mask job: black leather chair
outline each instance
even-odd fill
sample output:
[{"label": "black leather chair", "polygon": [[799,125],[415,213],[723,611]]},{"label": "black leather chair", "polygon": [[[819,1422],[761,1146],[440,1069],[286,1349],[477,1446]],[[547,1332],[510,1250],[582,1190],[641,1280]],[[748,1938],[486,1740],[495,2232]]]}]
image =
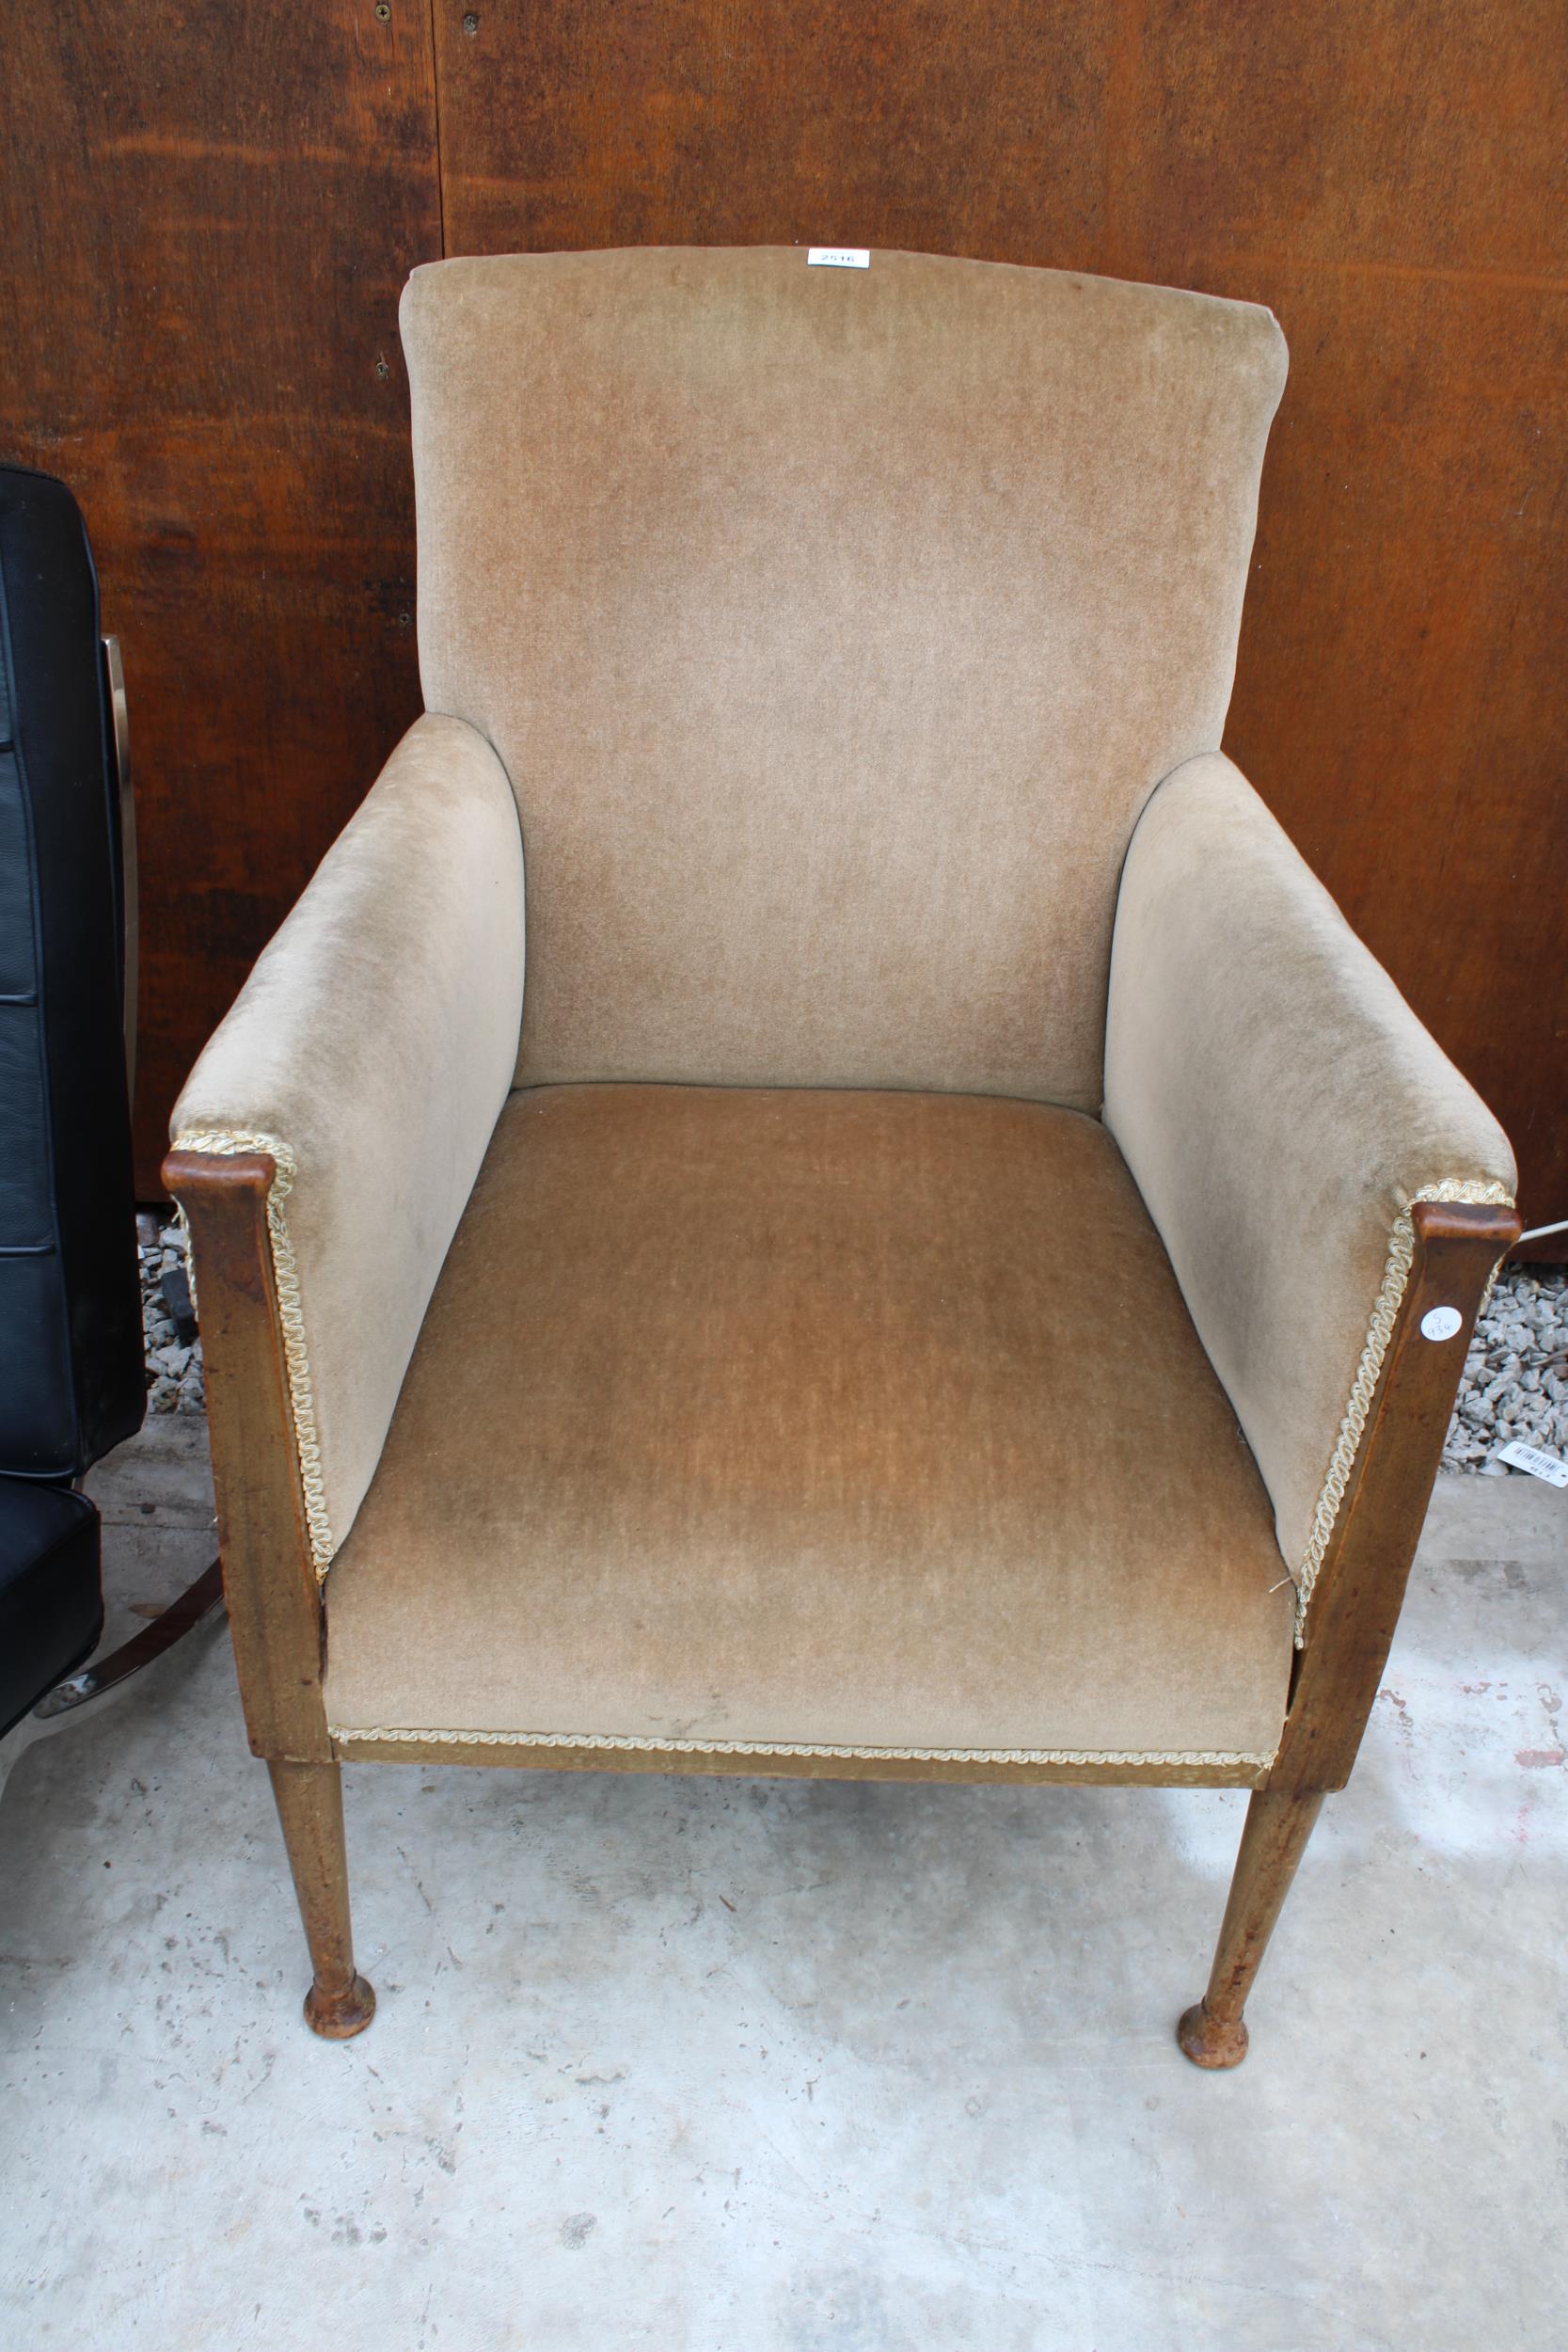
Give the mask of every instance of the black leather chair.
[{"label": "black leather chair", "polygon": [[134,1029],[135,881],[128,802],[122,808],[122,704],[115,649],[101,641],[97,578],[81,514],[64,484],[33,470],[0,467],[0,1735],[91,1651],[103,1627],[97,1513],[73,1486],[100,1456],[140,1428],[146,1397],[130,1136],[127,1031]]}]

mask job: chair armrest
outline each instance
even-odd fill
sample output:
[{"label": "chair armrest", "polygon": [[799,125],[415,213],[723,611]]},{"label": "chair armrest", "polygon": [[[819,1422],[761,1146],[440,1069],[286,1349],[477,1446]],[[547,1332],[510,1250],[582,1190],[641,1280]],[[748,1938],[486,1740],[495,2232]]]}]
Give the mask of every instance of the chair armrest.
[{"label": "chair armrest", "polygon": [[425,714],[410,729],[258,963],[189,1077],[170,1121],[175,1150],[220,1154],[269,1153],[278,1166],[268,1204],[268,1228],[310,1550],[322,1575],[349,1528],[372,1479],[426,1307],[515,1072],[524,974],[524,873],[516,804],[505,769],[483,737],[461,719]]},{"label": "chair armrest", "polygon": [[1120,885],[1114,934],[1107,1025],[1105,1116],[1164,1244],[1195,1324],[1254,1454],[1274,1504],[1278,1541],[1305,1608],[1338,1513],[1411,1265],[1413,1201],[1512,1202],[1517,1172],[1505,1134],[1348,925],[1244,777],[1220,754],[1184,763],[1153,794],[1133,834]]}]

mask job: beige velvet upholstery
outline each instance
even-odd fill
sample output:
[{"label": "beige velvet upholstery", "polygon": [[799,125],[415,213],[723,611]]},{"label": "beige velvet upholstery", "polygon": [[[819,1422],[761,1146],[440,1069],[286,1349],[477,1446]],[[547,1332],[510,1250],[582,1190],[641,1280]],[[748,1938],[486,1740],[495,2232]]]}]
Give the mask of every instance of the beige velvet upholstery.
[{"label": "beige velvet upholstery", "polygon": [[533,1740],[911,1750],[1273,1756],[1291,1655],[1290,1597],[1257,1470],[1189,1322],[1157,1237],[1115,1147],[1098,1121],[1037,1104],[941,1095],[576,1086],[516,1092],[508,1103],[427,1314],[376,1478],[326,1583],[328,1720],[338,1728],[528,1734]]},{"label": "beige velvet upholstery", "polygon": [[305,1493],[325,1590],[328,1716],[342,1737],[1035,1756],[1269,1759],[1280,1733],[1297,1581],[1332,1516],[1414,1192],[1512,1188],[1507,1142],[1219,753],[1265,437],[1284,373],[1278,328],[1254,307],[1039,271],[879,252],[866,272],[810,270],[798,248],[557,255],[449,262],[414,273],[403,310],[413,394],[425,717],[407,737],[203,1056],[175,1118],[221,1151],[260,1136],[280,1160],[272,1230]]},{"label": "beige velvet upholstery", "polygon": [[518,1080],[622,1079],[955,1089],[1034,1097],[1098,1113],[1116,876],[1143,801],[1171,767],[1221,740],[1266,437],[1284,377],[1284,342],[1266,310],[1189,294],[1032,269],[879,250],[865,271],[810,268],[800,247],[599,252],[450,261],[415,271],[404,297],[418,498],[420,660],[427,705],[467,719],[497,748],[517,792],[528,855],[530,956]]},{"label": "beige velvet upholstery", "polygon": [[175,1139],[205,1138],[209,1149],[280,1148],[285,1173],[284,1257],[278,1268],[286,1328],[294,1325],[294,1402],[313,1536],[321,1565],[349,1526],[371,1480],[428,1300],[509,1087],[519,1026],[524,962],[522,856],[514,798],[495,752],[461,720],[427,715],[416,722],[263,956],[192,1073],[172,1118]]},{"label": "beige velvet upholstery", "polygon": [[1506,1136],[1469,1085],[1445,1057],[1235,766],[1217,753],[1186,763],[1151,798],[1133,836],[1117,903],[1107,1032],[1105,1116],[1162,1237],[1198,1333],[1234,1406],[1271,1492],[1281,1549],[1295,1571],[1303,1565],[1397,1226],[1418,1195],[1512,1199],[1516,1170]]}]

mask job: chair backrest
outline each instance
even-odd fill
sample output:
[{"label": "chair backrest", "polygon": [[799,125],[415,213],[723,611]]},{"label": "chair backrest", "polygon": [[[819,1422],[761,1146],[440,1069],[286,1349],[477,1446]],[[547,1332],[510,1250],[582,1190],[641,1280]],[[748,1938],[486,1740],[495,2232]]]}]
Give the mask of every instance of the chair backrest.
[{"label": "chair backrest", "polygon": [[100,637],[97,578],[79,509],[63,483],[27,469],[0,467],[0,1472],[55,1480],[73,1477],[141,1425],[146,1398],[123,1026],[126,921],[113,709]]},{"label": "chair backrest", "polygon": [[528,966],[518,1077],[927,1087],[1013,1093],[1098,1111],[1114,895],[1130,833],[1151,788],[1178,763],[1218,744],[1230,689],[1264,442],[1284,380],[1284,340],[1267,310],[1180,292],[1004,265],[877,250],[865,269],[811,266],[803,248],[649,249],[451,261],[416,270],[404,295],[418,498],[420,661],[427,707],[468,720],[494,743],[517,790],[527,863]]}]

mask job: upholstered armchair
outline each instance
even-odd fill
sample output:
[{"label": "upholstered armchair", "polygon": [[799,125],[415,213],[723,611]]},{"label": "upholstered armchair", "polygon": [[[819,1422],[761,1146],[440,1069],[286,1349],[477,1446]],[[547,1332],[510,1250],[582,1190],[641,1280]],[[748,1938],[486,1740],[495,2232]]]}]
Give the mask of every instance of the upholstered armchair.
[{"label": "upholstered armchair", "polygon": [[342,1761],[1221,1787],[1253,1791],[1208,1993],[1178,2027],[1197,2064],[1235,2064],[1251,1979],[1323,1797],[1348,1777],[1386,1653],[1476,1309],[1516,1229],[1510,1147],[1219,746],[1284,342],[1267,310],[1162,289],[889,251],[854,269],[764,247],[450,261],[414,273],[401,314],[412,387],[424,714],[397,749],[202,1056],[176,1111],[166,1177],[194,1232],[230,1613],[251,1744],[269,1764],[314,1967],[306,2016],[329,2037],[359,2031],[374,2003],[352,1959],[340,1775]]}]

